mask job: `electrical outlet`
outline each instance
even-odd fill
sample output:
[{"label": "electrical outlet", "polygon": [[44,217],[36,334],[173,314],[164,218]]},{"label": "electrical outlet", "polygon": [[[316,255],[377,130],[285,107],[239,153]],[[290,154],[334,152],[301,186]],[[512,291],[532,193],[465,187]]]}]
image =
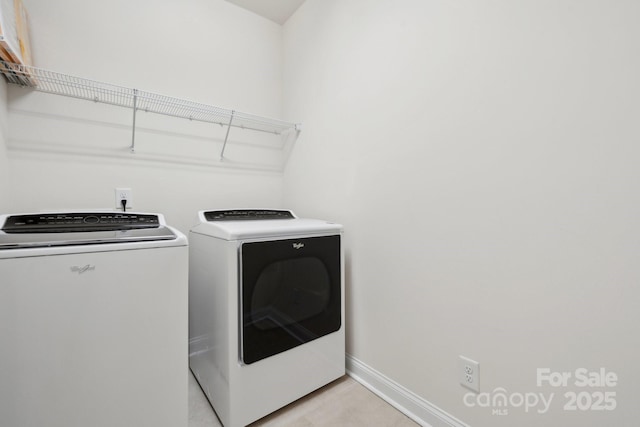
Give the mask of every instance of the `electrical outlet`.
[{"label": "electrical outlet", "polygon": [[458,365],[459,374],[460,380],[460,384],[476,392],[479,392],[479,363],[463,356],[459,356]]},{"label": "electrical outlet", "polygon": [[130,210],[133,207],[132,192],[131,188],[115,188],[115,208],[123,210],[122,200],[126,200],[126,210]]}]

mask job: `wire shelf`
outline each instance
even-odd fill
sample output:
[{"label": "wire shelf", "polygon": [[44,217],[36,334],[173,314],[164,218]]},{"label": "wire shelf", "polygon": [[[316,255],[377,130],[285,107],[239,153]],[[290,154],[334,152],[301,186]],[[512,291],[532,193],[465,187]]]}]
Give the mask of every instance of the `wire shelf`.
[{"label": "wire shelf", "polygon": [[272,133],[278,135],[290,130],[300,131],[300,124],[274,119],[200,103],[106,83],[64,74],[35,67],[0,61],[0,71],[7,79],[11,83],[32,88],[38,91],[134,109],[134,139],[135,137],[135,112],[140,110],[163,115],[251,130]]}]

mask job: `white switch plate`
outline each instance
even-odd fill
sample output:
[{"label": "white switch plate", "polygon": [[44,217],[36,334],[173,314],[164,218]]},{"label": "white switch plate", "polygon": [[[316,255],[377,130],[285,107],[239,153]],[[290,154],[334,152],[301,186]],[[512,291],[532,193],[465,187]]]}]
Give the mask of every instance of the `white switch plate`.
[{"label": "white switch plate", "polygon": [[473,391],[478,392],[480,391],[479,386],[479,363],[475,361],[463,356],[459,356],[458,364],[458,368],[460,380],[460,384],[468,388]]},{"label": "white switch plate", "polygon": [[115,188],[115,205],[116,209],[122,210],[122,200],[124,199],[127,201],[126,206],[126,210],[131,210],[133,206],[132,193],[131,188]]}]

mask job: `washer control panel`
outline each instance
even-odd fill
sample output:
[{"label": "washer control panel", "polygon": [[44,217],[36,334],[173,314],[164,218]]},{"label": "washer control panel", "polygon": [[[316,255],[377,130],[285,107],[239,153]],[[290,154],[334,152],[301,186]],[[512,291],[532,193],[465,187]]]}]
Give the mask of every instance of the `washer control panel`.
[{"label": "washer control panel", "polygon": [[156,228],[160,226],[158,215],[110,212],[106,213],[93,212],[85,213],[50,213],[17,215],[8,217],[2,229],[6,233],[37,233],[60,232],[77,232],[121,230],[147,228]]},{"label": "washer control panel", "polygon": [[295,217],[291,211],[283,210],[269,210],[247,209],[241,210],[224,210],[204,212],[205,219],[208,221],[227,221],[250,220],[284,219],[294,219]]}]

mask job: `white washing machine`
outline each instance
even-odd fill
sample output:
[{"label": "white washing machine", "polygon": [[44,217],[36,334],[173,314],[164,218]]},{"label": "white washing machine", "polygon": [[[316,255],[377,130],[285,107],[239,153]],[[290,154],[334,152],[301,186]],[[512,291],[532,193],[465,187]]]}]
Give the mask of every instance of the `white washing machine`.
[{"label": "white washing machine", "polygon": [[189,304],[190,368],[225,427],[244,426],[284,406],[345,374],[344,285],[342,239],[342,226],[324,221],[298,218],[290,211],[276,210],[224,210],[199,212],[199,223],[190,231]]},{"label": "white washing machine", "polygon": [[186,236],[166,225],[162,216],[157,214],[102,212],[59,212],[0,216],[0,379],[0,425],[15,427],[86,427],[143,426],[186,427],[188,420],[188,253]]}]

